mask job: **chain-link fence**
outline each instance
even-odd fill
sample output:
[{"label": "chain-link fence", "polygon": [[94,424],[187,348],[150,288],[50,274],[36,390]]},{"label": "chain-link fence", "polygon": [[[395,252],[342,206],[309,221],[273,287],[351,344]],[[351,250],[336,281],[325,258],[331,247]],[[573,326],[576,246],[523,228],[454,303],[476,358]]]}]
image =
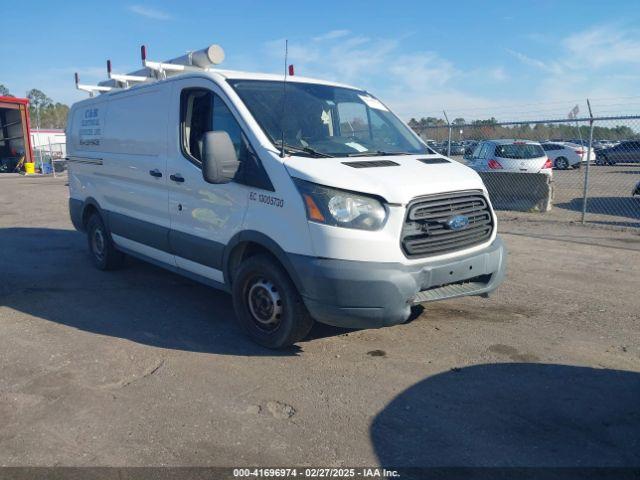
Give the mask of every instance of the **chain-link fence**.
[{"label": "chain-link fence", "polygon": [[54,143],[48,142],[47,144],[34,148],[34,158],[36,165],[41,173],[54,175],[60,174],[66,171],[66,143]]},{"label": "chain-link fence", "polygon": [[492,120],[434,125],[411,125],[431,148],[478,171],[486,184],[496,210],[542,219],[587,222],[609,225],[640,228],[640,116],[611,117],[503,122]]},{"label": "chain-link fence", "polygon": [[55,176],[65,173],[67,168],[66,153],[66,143],[53,143],[49,142],[46,144],[33,147],[32,168],[25,161],[24,155],[13,158],[14,162],[6,162],[0,166],[0,173],[23,173],[41,175],[51,175]]}]

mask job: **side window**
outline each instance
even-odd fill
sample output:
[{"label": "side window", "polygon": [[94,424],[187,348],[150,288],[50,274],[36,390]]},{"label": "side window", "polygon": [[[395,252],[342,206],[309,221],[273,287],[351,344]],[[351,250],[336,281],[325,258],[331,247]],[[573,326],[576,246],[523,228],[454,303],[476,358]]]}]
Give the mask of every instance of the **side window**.
[{"label": "side window", "polygon": [[213,102],[213,122],[212,131],[223,131],[227,132],[235,148],[239,161],[243,162],[247,160],[250,154],[248,146],[240,126],[227,106],[218,95],[214,95]]},{"label": "side window", "polygon": [[188,160],[200,167],[202,162],[203,138],[205,133],[212,131],[223,131],[227,132],[235,148],[240,165],[234,181],[266,190],[274,191],[273,186],[257,155],[255,154],[235,117],[221,98],[209,90],[200,88],[184,89],[181,94],[180,130],[183,153]]},{"label": "side window", "polygon": [[493,145],[489,143],[485,143],[482,147],[478,158],[485,159],[488,157],[489,153],[493,146]]},{"label": "side window", "polygon": [[476,159],[479,158],[480,158],[480,153],[482,148],[484,144],[482,143],[481,143],[477,145],[472,154],[472,158]]},{"label": "side window", "polygon": [[181,97],[181,134],[183,151],[186,155],[193,163],[200,164],[202,157],[202,140],[204,133],[212,130],[212,103],[213,93],[207,90],[201,89],[187,89],[182,92]]}]

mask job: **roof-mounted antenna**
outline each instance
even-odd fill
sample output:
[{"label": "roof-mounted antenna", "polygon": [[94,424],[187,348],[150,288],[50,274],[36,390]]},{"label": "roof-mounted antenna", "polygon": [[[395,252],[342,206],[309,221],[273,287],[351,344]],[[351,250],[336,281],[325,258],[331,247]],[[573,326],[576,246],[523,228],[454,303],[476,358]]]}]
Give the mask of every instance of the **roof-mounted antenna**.
[{"label": "roof-mounted antenna", "polygon": [[77,71],[74,75],[75,84],[77,89],[88,92],[90,94],[90,98],[94,96],[95,92],[107,92],[112,90],[112,87],[103,86],[99,85],[95,85],[79,84],[80,80]]},{"label": "roof-mounted antenna", "polygon": [[108,78],[113,80],[121,84],[127,89],[131,83],[141,83],[146,81],[147,77],[143,76],[126,74],[118,74],[112,73],[112,67],[111,60],[107,60],[107,70]]},{"label": "roof-mounted antenna", "polygon": [[283,158],[285,157],[285,141],[284,124],[286,109],[286,93],[288,62],[288,39],[285,39],[285,46],[284,69],[283,88],[283,92],[281,122],[281,146],[280,157]]}]

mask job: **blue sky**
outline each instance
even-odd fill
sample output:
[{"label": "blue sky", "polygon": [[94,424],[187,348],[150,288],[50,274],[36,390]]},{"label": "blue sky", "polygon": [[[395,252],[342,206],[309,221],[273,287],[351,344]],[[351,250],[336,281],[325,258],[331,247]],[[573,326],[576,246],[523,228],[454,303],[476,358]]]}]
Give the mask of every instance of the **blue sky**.
[{"label": "blue sky", "polygon": [[139,45],[148,44],[149,58],[163,60],[212,43],[220,43],[226,50],[225,68],[272,72],[282,72],[284,39],[289,39],[290,57],[297,74],[329,79],[364,87],[382,99],[404,118],[437,115],[445,108],[451,117],[479,118],[493,115],[503,119],[564,116],[570,107],[590,96],[597,113],[640,111],[640,4],[636,1],[467,1],[445,2],[413,1],[252,1],[244,0],[199,2],[190,0],[171,2],[156,0],[59,2],[5,0],[2,11],[26,22],[28,31],[13,35],[5,25],[0,42],[0,82],[8,86],[14,95],[23,95],[29,88],[39,88],[57,101],[71,103],[87,95],[74,89],[73,74],[77,70],[86,84],[106,77],[105,59],[110,58],[117,72],[139,68]]}]

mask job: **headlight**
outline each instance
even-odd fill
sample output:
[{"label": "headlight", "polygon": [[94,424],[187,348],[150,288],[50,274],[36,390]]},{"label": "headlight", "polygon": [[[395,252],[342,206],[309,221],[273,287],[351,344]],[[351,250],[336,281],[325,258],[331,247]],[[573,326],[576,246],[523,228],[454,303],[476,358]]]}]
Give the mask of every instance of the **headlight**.
[{"label": "headlight", "polygon": [[374,197],[342,190],[331,188],[298,179],[293,179],[303,198],[309,220],[316,222],[334,226],[367,230],[376,230],[382,227],[386,219],[387,213],[381,201]]}]

